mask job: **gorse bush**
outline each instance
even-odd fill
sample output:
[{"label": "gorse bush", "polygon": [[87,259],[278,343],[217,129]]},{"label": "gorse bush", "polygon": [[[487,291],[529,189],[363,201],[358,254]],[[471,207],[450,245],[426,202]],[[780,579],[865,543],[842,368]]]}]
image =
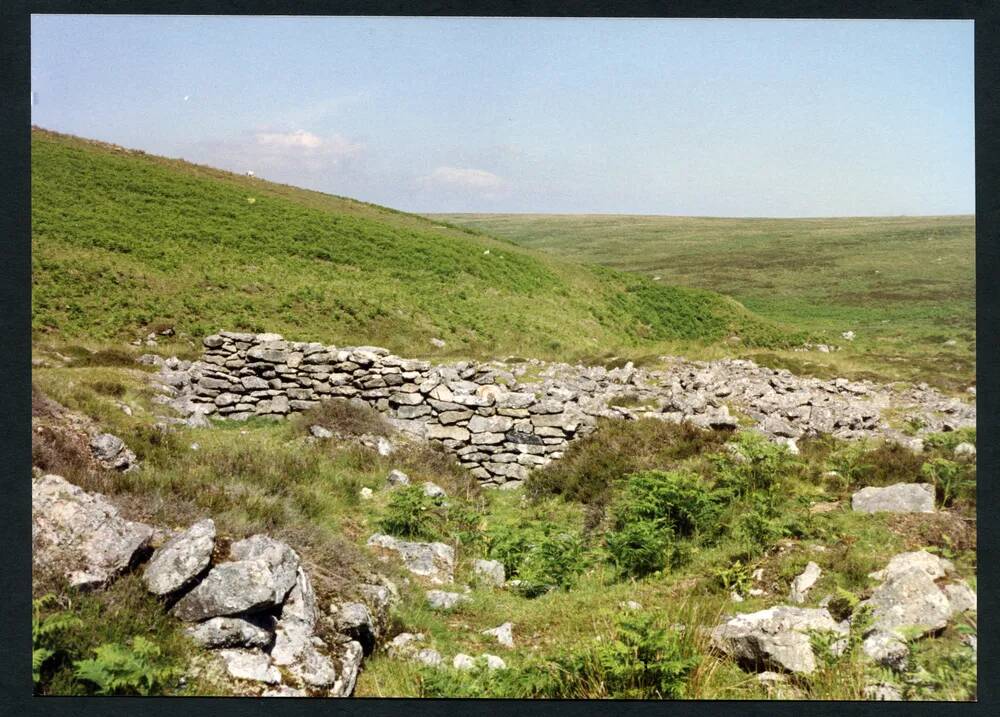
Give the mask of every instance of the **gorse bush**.
[{"label": "gorse bush", "polygon": [[75,665],[75,676],[80,680],[93,684],[97,695],[147,695],[160,690],[167,683],[181,674],[181,668],[164,660],[158,646],[140,635],[135,637],[129,646],[110,642],[94,649],[95,658],[77,661]]},{"label": "gorse bush", "polygon": [[712,457],[715,473],[717,487],[742,498],[756,491],[766,491],[780,484],[782,480],[790,474],[794,467],[794,460],[786,447],[771,442],[761,434],[750,430],[739,433],[733,444],[735,448],[732,453],[721,453]]}]

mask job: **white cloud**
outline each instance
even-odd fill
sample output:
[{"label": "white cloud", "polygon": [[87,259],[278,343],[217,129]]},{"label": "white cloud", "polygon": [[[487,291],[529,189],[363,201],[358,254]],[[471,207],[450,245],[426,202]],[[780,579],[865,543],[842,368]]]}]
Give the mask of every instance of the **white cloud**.
[{"label": "white cloud", "polygon": [[300,151],[313,154],[324,154],[342,157],[355,156],[365,148],[362,144],[353,142],[338,133],[325,138],[304,130],[300,129],[292,132],[257,132],[254,136],[256,144],[263,148],[271,148],[283,151]]},{"label": "white cloud", "polygon": [[450,189],[471,191],[487,197],[494,197],[504,192],[508,186],[507,182],[500,177],[488,171],[478,169],[441,166],[419,180],[422,185]]}]

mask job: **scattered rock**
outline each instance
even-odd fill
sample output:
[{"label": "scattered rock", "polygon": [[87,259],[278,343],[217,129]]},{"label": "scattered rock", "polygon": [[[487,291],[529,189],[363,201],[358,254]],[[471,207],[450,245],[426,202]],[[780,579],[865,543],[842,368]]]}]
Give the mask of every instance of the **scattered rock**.
[{"label": "scattered rock", "polygon": [[426,480],[422,485],[424,495],[431,498],[442,498],[446,497],[446,493],[441,487],[434,483]]},{"label": "scattered rock", "polygon": [[505,583],[506,579],[505,570],[503,564],[495,560],[490,560],[476,559],[473,565],[474,573],[485,583],[497,587],[502,587]]},{"label": "scattered rock", "polygon": [[175,616],[184,621],[199,621],[218,616],[229,616],[255,612],[275,606],[281,601],[274,599],[277,593],[275,576],[268,562],[264,558],[226,563],[213,567],[202,581],[176,603],[172,610]]},{"label": "scattered rock", "polygon": [[789,599],[794,603],[801,604],[805,602],[807,594],[819,578],[822,572],[819,566],[814,562],[810,561],[802,573],[793,580]]},{"label": "scattered rock", "polygon": [[215,544],[215,524],[210,518],[196,523],[183,532],[173,537],[154,552],[143,573],[143,580],[148,590],[156,595],[163,596],[177,592],[193,584],[210,563]]},{"label": "scattered rock", "polygon": [[915,630],[918,636],[936,632],[946,627],[951,617],[964,611],[976,609],[976,594],[963,582],[940,583],[955,571],[951,562],[925,551],[915,551],[894,556],[885,569],[872,574],[874,578],[884,580],[861,605],[871,610],[871,627],[863,645],[864,652],[873,660],[897,670],[904,670],[907,653],[905,641],[908,632]]},{"label": "scattered rock", "polygon": [[505,647],[513,648],[514,644],[512,631],[514,623],[506,622],[495,628],[483,630],[481,634],[487,635],[495,637],[499,644]]},{"label": "scattered rock", "polygon": [[373,492],[371,488],[367,487],[362,487],[359,492],[359,495],[362,500],[370,500],[373,496]]},{"label": "scattered rock", "polygon": [[273,604],[281,603],[295,584],[298,577],[299,557],[291,547],[266,535],[257,534],[232,544],[230,551],[231,556],[239,561],[248,561],[258,559],[265,560],[273,574]]},{"label": "scattered rock", "polygon": [[268,655],[258,650],[226,649],[218,653],[230,675],[237,679],[274,684],[279,684],[281,680],[280,672],[272,663]]},{"label": "scattered rock", "polygon": [[464,670],[470,670],[475,668],[476,661],[472,656],[462,653],[457,653],[453,659],[452,664],[455,669]]},{"label": "scattered rock", "polygon": [[442,591],[438,590],[431,590],[426,592],[426,596],[428,604],[432,609],[439,610],[449,610],[453,609],[461,603],[466,603],[470,601],[469,597],[460,593]]},{"label": "scattered rock", "polygon": [[312,425],[309,429],[310,434],[317,439],[329,439],[333,437],[333,432],[323,426],[317,425]]},{"label": "scattered rock", "polygon": [[388,475],[387,480],[387,484],[392,487],[405,486],[410,484],[409,476],[401,471],[394,469]]},{"label": "scattered rock", "polygon": [[813,515],[832,512],[839,509],[841,505],[839,501],[832,501],[830,502],[818,502],[809,507],[809,513]]},{"label": "scattered rock", "polygon": [[438,651],[430,648],[419,649],[414,655],[412,659],[415,661],[431,667],[440,667],[443,663],[443,657]]},{"label": "scattered rock", "polygon": [[260,623],[247,619],[235,617],[217,617],[187,628],[187,633],[199,644],[207,648],[256,648],[267,649],[273,641],[274,634]]},{"label": "scattered rock", "polygon": [[366,543],[377,553],[383,555],[394,553],[401,559],[405,568],[416,575],[428,578],[433,584],[444,584],[453,582],[454,566],[454,549],[450,546],[440,542],[425,543],[404,541],[386,534],[373,534]]},{"label": "scattered rock", "polygon": [[848,633],[847,625],[835,622],[826,609],[810,609],[786,606],[778,606],[754,613],[739,614],[712,630],[711,639],[713,647],[743,663],[800,673],[811,673],[817,666],[811,646],[809,632],[816,630],[830,631],[846,637]]},{"label": "scattered rock", "polygon": [[128,472],[138,467],[137,458],[134,452],[127,448],[123,440],[111,433],[101,433],[91,439],[90,445],[94,456],[103,467],[123,472]]},{"label": "scattered rock", "polygon": [[867,513],[884,512],[899,513],[927,513],[934,512],[934,503],[935,493],[934,488],[931,484],[921,483],[898,483],[887,487],[867,487],[853,494],[852,499],[852,511]]},{"label": "scattered rock", "polygon": [[863,692],[865,699],[876,701],[900,701],[903,699],[902,694],[898,687],[887,683],[877,683],[865,687]]},{"label": "scattered rock", "polygon": [[74,587],[98,587],[133,566],[147,552],[154,530],[148,525],[124,520],[115,508],[101,494],[90,494],[59,476],[49,474],[32,480],[32,557],[34,564],[47,567],[57,566]]},{"label": "scattered rock", "polygon": [[976,458],[976,446],[967,442],[962,442],[957,445],[954,450],[954,456],[957,458],[972,459]]},{"label": "scattered rock", "polygon": [[447,343],[439,338],[430,338],[430,342],[434,347],[439,348],[444,348]]}]

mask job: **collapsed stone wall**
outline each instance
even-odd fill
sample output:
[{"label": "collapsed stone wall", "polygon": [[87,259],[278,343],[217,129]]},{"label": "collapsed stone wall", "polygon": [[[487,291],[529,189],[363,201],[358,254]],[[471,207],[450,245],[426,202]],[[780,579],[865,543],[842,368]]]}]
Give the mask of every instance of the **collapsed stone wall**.
[{"label": "collapsed stone wall", "polygon": [[[599,416],[629,419],[645,416],[673,422],[687,421],[705,428],[735,428],[740,424],[729,408],[737,410],[766,435],[795,449],[796,438],[827,433],[845,439],[882,436],[922,451],[921,433],[976,426],[976,403],[942,395],[924,384],[902,388],[870,382],[801,377],[736,358],[702,363],[675,359],[661,371],[635,368],[630,364],[617,368],[542,363],[460,362],[444,365],[397,357],[379,346],[341,347],[284,340],[280,335],[223,332],[205,338],[203,359],[192,363],[150,356],[162,368],[156,379],[166,394],[162,401],[186,416],[188,425],[204,425],[209,415],[238,420],[260,415],[277,419],[316,406],[323,398],[340,397],[362,401],[380,411],[398,430],[443,444],[480,482],[505,487],[518,487],[532,469],[561,457],[570,441],[593,430]],[[890,407],[922,427],[914,438],[890,427],[883,417]]]}]

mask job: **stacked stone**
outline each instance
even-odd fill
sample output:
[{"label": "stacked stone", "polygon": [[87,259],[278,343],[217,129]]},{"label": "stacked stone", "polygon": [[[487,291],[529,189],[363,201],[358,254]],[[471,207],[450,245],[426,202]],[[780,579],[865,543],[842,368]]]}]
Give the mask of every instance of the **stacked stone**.
[{"label": "stacked stone", "polygon": [[399,358],[383,348],[369,346],[340,348],[321,344],[284,341],[280,335],[224,332],[204,338],[205,354],[192,376],[192,394],[186,398],[191,410],[236,420],[259,416],[281,419],[290,413],[315,407],[323,398],[338,397],[361,400],[386,415],[397,429],[437,442],[456,455],[463,466],[484,483],[514,487],[526,478],[529,471],[561,456],[569,440],[592,429],[597,415],[607,412],[603,401],[580,403],[576,394],[537,397],[534,393],[518,392],[512,376],[489,367],[467,362],[433,367],[426,361]]}]

